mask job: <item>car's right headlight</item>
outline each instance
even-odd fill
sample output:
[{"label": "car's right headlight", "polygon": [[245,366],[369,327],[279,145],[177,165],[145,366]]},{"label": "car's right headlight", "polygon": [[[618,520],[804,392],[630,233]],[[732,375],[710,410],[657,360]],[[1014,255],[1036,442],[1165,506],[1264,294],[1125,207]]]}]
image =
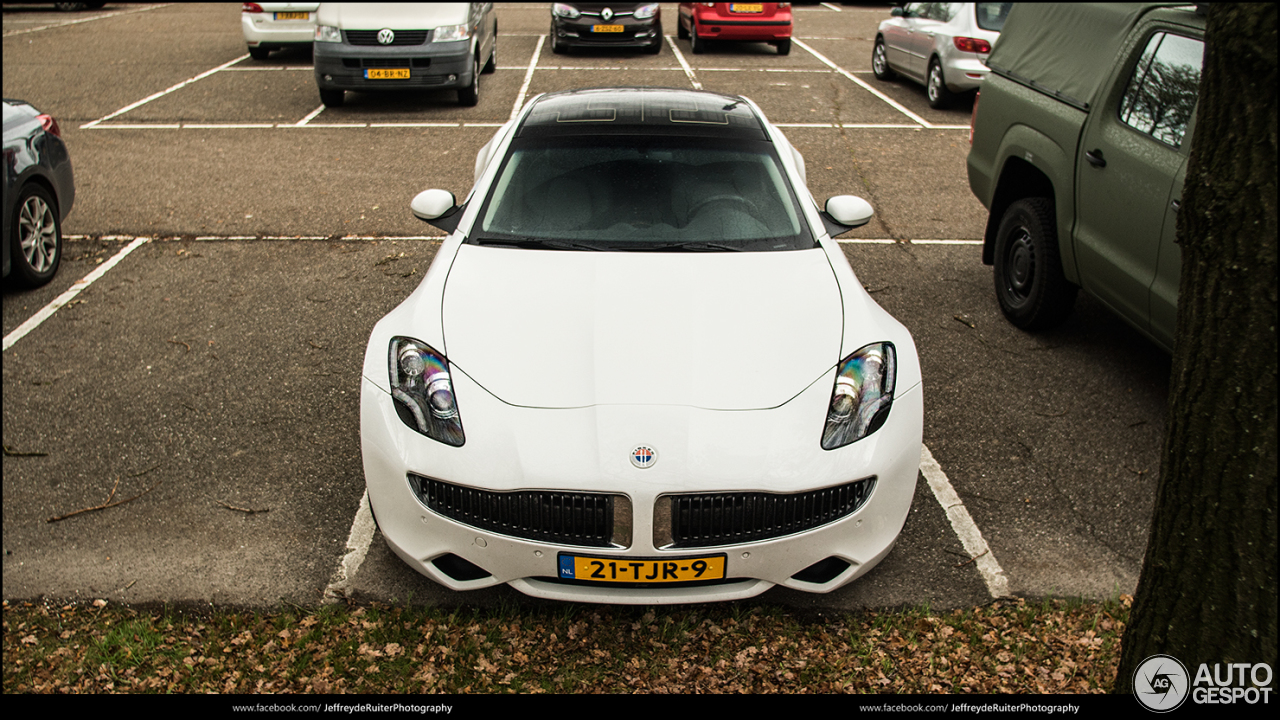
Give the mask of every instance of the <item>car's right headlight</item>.
[{"label": "car's right headlight", "polygon": [[896,351],[890,342],[870,344],[849,355],[839,365],[821,441],[822,448],[832,450],[863,438],[879,429],[887,418],[893,401],[896,371]]},{"label": "car's right headlight", "polygon": [[555,16],[570,19],[577,19],[580,15],[580,11],[569,5],[561,3],[554,3],[552,11]]},{"label": "car's right headlight", "polygon": [[315,42],[342,42],[341,32],[339,28],[331,26],[323,26],[321,25],[316,27],[314,38]]},{"label": "car's right headlight", "polygon": [[389,375],[391,392],[398,415],[406,425],[418,432],[448,445],[463,446],[465,438],[453,390],[447,359],[425,343],[408,337],[397,336],[392,338],[389,349]]}]

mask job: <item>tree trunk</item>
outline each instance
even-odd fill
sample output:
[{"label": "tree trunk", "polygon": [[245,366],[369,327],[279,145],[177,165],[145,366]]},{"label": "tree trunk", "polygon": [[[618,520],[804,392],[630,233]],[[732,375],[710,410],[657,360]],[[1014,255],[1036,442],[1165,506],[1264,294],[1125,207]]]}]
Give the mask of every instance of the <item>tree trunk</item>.
[{"label": "tree trunk", "polygon": [[1124,642],[1115,691],[1132,692],[1133,672],[1144,659],[1159,653],[1180,659],[1194,680],[1199,664],[1265,662],[1277,669],[1277,90],[1276,4],[1209,6],[1197,119],[1177,231],[1183,254],[1178,317],[1165,443],[1150,538]]}]

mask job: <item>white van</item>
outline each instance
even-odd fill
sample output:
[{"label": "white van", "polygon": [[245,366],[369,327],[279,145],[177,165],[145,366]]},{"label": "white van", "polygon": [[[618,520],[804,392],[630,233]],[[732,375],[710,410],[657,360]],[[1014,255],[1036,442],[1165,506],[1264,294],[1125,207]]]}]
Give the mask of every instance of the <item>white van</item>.
[{"label": "white van", "polygon": [[496,19],[492,3],[322,3],[317,13],[314,48],[314,72],[322,102],[330,108],[343,105],[345,90],[366,91],[417,89],[457,89],[460,105],[476,106],[479,96],[479,75],[496,70]]}]

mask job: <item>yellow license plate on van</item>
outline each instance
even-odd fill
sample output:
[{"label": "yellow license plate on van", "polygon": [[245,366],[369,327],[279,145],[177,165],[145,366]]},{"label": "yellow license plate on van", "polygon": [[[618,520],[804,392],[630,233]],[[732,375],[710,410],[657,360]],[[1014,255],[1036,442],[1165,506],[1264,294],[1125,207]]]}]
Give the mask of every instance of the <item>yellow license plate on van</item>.
[{"label": "yellow license plate on van", "polygon": [[742,13],[763,13],[763,5],[759,4],[731,4],[730,8],[731,12]]},{"label": "yellow license plate on van", "polygon": [[562,553],[559,557],[559,578],[564,579],[608,584],[621,583],[661,583],[672,584],[724,579],[726,575],[726,555],[720,555],[670,558],[645,558],[585,556]]},{"label": "yellow license plate on van", "polygon": [[396,68],[392,69],[369,69],[365,70],[365,79],[376,80],[410,79],[410,70],[407,68]]},{"label": "yellow license plate on van", "polygon": [[274,19],[278,21],[281,20],[309,20],[309,12],[276,12],[274,15]]},{"label": "yellow license plate on van", "polygon": [[624,28],[622,25],[592,25],[592,31],[598,33],[618,33],[623,32]]}]

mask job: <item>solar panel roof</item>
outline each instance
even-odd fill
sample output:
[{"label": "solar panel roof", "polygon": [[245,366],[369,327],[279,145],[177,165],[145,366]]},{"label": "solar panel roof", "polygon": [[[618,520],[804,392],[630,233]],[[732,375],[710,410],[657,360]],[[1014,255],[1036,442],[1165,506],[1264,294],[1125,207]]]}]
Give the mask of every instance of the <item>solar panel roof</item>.
[{"label": "solar panel roof", "polygon": [[520,137],[541,136],[615,134],[655,134],[765,140],[766,136],[760,120],[743,98],[704,91],[658,88],[595,88],[548,94],[538,98],[518,133]]}]

